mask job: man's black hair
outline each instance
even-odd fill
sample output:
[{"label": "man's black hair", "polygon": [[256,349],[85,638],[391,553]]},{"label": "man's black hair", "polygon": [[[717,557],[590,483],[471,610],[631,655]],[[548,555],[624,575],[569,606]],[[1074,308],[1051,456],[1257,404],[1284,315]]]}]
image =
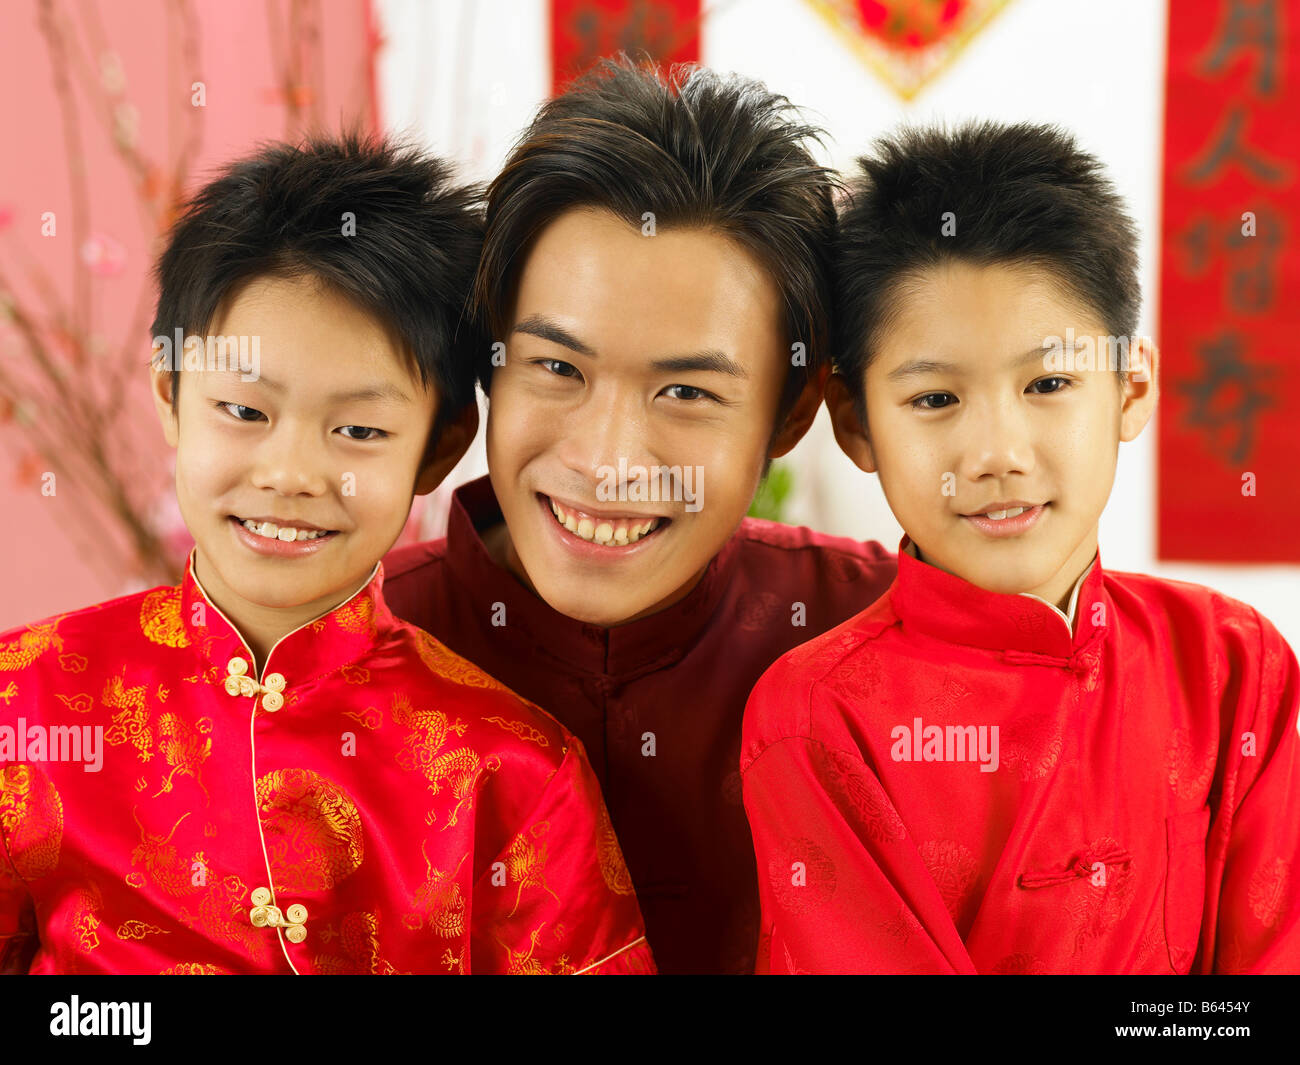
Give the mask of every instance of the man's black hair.
[{"label": "man's black hair", "polygon": [[[804,344],[804,366],[791,361],[778,421],[783,419],[811,370],[829,363],[830,249],[837,223],[832,195],[838,179],[814,160],[809,146],[822,132],[801,120],[794,105],[756,80],[690,66],[676,66],[667,71],[623,57],[604,60],[560,95],[543,105],[488,190],[486,242],[475,287],[475,305],[497,340],[504,340],[522,269],[533,239],[563,212],[580,206],[606,209],[639,229],[646,213],[653,213],[656,228],[697,227],[729,236],[756,257],[772,278],[783,299],[787,345]],[[485,353],[479,361],[481,383],[489,389],[492,363]]]}]

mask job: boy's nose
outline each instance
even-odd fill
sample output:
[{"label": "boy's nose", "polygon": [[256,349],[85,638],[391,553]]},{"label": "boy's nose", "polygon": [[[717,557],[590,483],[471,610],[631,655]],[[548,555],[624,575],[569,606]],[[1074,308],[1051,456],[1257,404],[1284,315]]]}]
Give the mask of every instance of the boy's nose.
[{"label": "boy's nose", "polygon": [[282,495],[321,495],[329,489],[329,478],[320,456],[322,450],[319,441],[311,439],[309,432],[294,430],[290,425],[280,425],[259,447],[252,475],[252,482],[256,487],[270,489]]},{"label": "boy's nose", "polygon": [[1012,474],[1028,475],[1034,469],[1034,450],[1031,427],[1027,419],[1015,410],[997,409],[970,420],[969,435],[964,449],[966,474],[969,479],[974,480],[989,477],[1002,477]]}]

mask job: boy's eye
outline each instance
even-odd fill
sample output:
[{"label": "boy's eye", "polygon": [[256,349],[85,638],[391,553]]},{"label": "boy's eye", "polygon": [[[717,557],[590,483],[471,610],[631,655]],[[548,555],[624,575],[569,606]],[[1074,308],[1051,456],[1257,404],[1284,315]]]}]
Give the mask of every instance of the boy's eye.
[{"label": "boy's eye", "polygon": [[935,392],[918,397],[911,402],[912,408],[922,410],[935,410],[942,409],[958,401],[951,393],[941,392]]},{"label": "boy's eye", "polygon": [[[351,425],[342,427],[338,430],[343,433],[347,439],[359,441],[364,441],[385,438],[388,434],[384,431],[369,427]],[[365,435],[354,435],[350,430],[354,430],[359,434],[367,434]]]},{"label": "boy's eye", "polygon": [[251,422],[263,417],[262,412],[250,407],[230,402],[218,402],[217,406],[225,410],[238,420]]},{"label": "boy's eye", "polygon": [[[1037,380],[1029,386],[1029,390],[1036,394],[1053,394],[1070,386],[1071,382],[1068,378],[1056,376]],[[1038,386],[1052,386],[1041,388]]]}]

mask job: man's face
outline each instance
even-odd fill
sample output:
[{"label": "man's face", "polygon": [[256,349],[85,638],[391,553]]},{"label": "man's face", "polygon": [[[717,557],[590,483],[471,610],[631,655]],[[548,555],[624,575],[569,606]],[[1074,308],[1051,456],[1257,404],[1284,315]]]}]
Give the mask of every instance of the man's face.
[{"label": "man's face", "polygon": [[[867,432],[861,436],[845,384],[837,380],[830,391],[838,440],[860,467],[877,470],[889,504],[926,561],[988,590],[1004,593],[1031,592],[1060,606],[1096,551],[1098,521],[1112,487],[1119,441],[1135,438],[1149,415],[1156,393],[1144,380],[1123,383],[1103,359],[1100,369],[1049,369],[1044,339],[1106,335],[1102,322],[1038,270],[1010,265],[976,266],[956,261],[927,271],[902,285],[896,318],[880,336],[865,381]],[[1147,358],[1154,353],[1144,346],[1129,359]]]},{"label": "man's face", "polygon": [[789,365],[779,290],[754,258],[730,239],[705,229],[671,229],[649,236],[606,211],[576,208],[558,217],[537,239],[522,270],[503,365],[493,372],[487,436],[490,478],[508,528],[507,564],[555,610],[589,623],[612,626],[658,611],[686,595],[743,519],[759,481]]},{"label": "man's face", "polygon": [[218,605],[235,613],[268,608],[314,617],[354,593],[402,530],[422,469],[421,461],[437,403],[433,392],[422,388],[401,357],[397,341],[372,317],[311,279],[258,278],[241,288],[212,329],[215,335],[257,337],[260,345],[259,380],[243,381],[238,370],[183,372],[176,411],[170,407],[167,374],[154,372],[153,392],[168,442],[177,448],[176,487],[181,514],[196,543],[203,584]]}]

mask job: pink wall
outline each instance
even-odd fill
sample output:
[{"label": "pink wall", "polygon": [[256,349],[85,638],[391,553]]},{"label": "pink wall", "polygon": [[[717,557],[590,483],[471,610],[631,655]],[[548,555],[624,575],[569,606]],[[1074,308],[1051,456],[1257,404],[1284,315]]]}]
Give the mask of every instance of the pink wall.
[{"label": "pink wall", "polygon": [[[126,543],[104,511],[89,506],[91,493],[59,475],[53,497],[41,495],[41,474],[59,468],[34,448],[41,434],[59,441],[58,453],[74,457],[89,430],[65,392],[91,396],[110,409],[97,436],[141,510],[155,509],[172,557],[183,557],[188,538],[172,504],[170,456],[148,397],[149,324],[156,295],[149,276],[161,226],[169,215],[169,176],[183,159],[188,164],[183,189],[190,192],[213,167],[247,152],[262,140],[286,138],[313,124],[336,130],[344,121],[375,125],[372,62],[376,43],[367,0],[197,0],[180,6],[159,0],[52,4],[52,23],[38,0],[8,0],[0,11],[0,99],[7,101],[3,151],[0,155],[0,373],[23,382],[34,380],[20,324],[3,306],[10,301],[30,317],[68,383],[64,394],[47,390],[16,410],[0,382],[0,561],[0,630],[158,583],[158,574],[104,548]],[[70,150],[58,83],[75,109],[79,148]],[[41,236],[42,212],[55,212],[56,235]],[[192,84],[205,85],[206,106],[192,106]],[[70,317],[64,340],[57,329],[58,306]],[[111,388],[124,372],[120,401],[111,400]],[[80,205],[74,172],[85,176]],[[43,25],[62,42],[53,47]]]}]

